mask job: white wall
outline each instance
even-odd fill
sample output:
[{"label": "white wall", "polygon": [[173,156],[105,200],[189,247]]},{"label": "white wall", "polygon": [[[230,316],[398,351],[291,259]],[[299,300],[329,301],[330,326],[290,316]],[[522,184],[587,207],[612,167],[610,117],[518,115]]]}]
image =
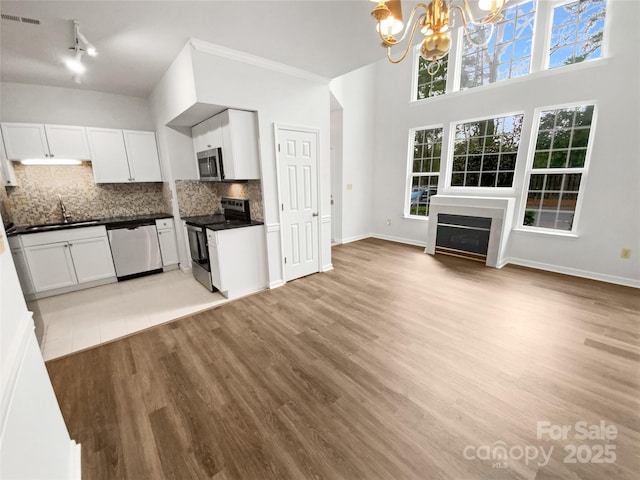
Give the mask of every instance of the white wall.
[{"label": "white wall", "polygon": [[70,479],[80,478],[80,448],[70,439],[41,355],[35,335],[33,321],[25,303],[0,217],[0,235],[6,248],[0,255],[0,478],[13,480],[28,479]]},{"label": "white wall", "polygon": [[331,92],[343,107],[342,116],[343,135],[342,140],[342,187],[340,192],[342,209],[341,240],[347,242],[368,237],[372,229],[372,197],[379,194],[373,184],[373,177],[375,153],[375,139],[377,135],[377,128],[383,128],[377,121],[375,105],[377,64],[375,64],[364,67],[332,80],[330,84]]},{"label": "white wall", "polygon": [[148,100],[141,98],[84,90],[36,85],[2,82],[0,86],[0,121],[5,122],[42,123],[139,130],[155,130],[150,112]]},{"label": "white wall", "polygon": [[[345,172],[361,173],[370,169],[373,161],[372,192],[369,205],[357,205],[363,212],[372,211],[370,232],[374,235],[423,245],[426,239],[427,220],[403,218],[406,184],[409,128],[444,125],[485,116],[525,112],[525,122],[514,187],[510,192],[487,192],[493,196],[504,195],[516,197],[515,220],[519,219],[521,200],[532,122],[536,108],[572,102],[597,102],[598,110],[592,154],[578,227],[578,238],[520,231],[512,232],[507,252],[511,262],[619,283],[640,286],[640,163],[638,159],[637,135],[640,130],[640,65],[637,47],[640,42],[637,26],[640,21],[640,3],[614,0],[609,2],[607,20],[611,33],[608,46],[608,58],[588,63],[535,73],[528,76],[462,92],[456,92],[421,102],[410,102],[413,64],[410,58],[398,65],[392,65],[385,60],[350,74],[356,82],[342,83],[343,91],[339,99],[344,102]],[[348,101],[375,87],[375,109],[364,102],[358,104]],[[357,115],[365,126],[374,116],[377,130],[370,128],[368,134],[347,119]],[[350,151],[372,153],[367,161],[347,153],[347,144],[355,142]],[[620,249],[632,248],[632,259],[620,259]],[[478,193],[444,188],[439,193],[474,194]],[[443,163],[440,187],[446,182]],[[350,209],[345,198],[345,210]]]},{"label": "white wall", "polygon": [[[320,201],[321,261],[322,269],[330,268],[330,183],[329,116],[330,110],[328,82],[293,69],[194,40],[189,46],[189,53],[181,52],[180,57],[190,58],[195,82],[195,102],[190,82],[185,85],[178,79],[190,77],[187,73],[178,74],[172,69],[184,69],[187,62],[177,60],[154,90],[151,99],[156,125],[166,125],[196,102],[205,104],[220,105],[258,112],[262,182],[269,263],[269,278],[271,286],[279,284],[283,279],[280,237],[280,214],[278,209],[276,154],[274,124],[319,129]],[[175,162],[192,161],[193,155],[184,144],[181,148],[176,141],[171,152],[165,140],[172,171],[185,171]],[[172,99],[172,93],[177,89],[184,89],[179,99]]]}]

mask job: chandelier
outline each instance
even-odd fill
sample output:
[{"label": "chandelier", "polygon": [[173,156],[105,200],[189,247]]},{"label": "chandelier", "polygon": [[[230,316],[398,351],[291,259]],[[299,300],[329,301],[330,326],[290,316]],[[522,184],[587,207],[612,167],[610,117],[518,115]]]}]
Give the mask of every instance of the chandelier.
[{"label": "chandelier", "polygon": [[[422,2],[415,5],[412,11],[405,29],[402,19],[401,0],[384,1],[372,0],[378,4],[371,14],[377,22],[377,30],[382,42],[382,46],[387,49],[387,57],[391,63],[399,63],[407,56],[418,28],[424,37],[420,49],[421,56],[430,63],[427,68],[428,73],[433,75],[438,71],[442,58],[448,54],[450,47],[450,30],[456,26],[455,21],[458,15],[469,42],[476,46],[486,46],[491,39],[494,25],[504,18],[503,11],[505,4],[510,0],[477,0],[477,10],[484,12],[484,16],[476,21],[468,0],[433,0],[427,4]],[[489,29],[484,41],[479,43],[474,41],[469,30],[469,25],[480,28],[486,27]],[[409,38],[406,46],[398,58],[392,58],[391,48],[403,42],[408,34]],[[414,18],[420,10],[424,11],[414,22]],[[399,39],[395,36],[404,30]]]}]

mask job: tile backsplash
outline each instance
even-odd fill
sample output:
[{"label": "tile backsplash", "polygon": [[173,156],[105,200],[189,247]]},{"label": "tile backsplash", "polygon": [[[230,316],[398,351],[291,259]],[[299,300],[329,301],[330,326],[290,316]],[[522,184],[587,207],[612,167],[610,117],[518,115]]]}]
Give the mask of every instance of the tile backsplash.
[{"label": "tile backsplash", "polygon": [[[78,166],[25,166],[15,163],[14,167],[19,186],[7,188],[6,196],[0,196],[4,208],[2,213],[5,223],[11,221],[18,225],[25,225],[58,222],[62,220],[58,200],[60,194],[67,210],[74,220],[151,213],[170,213],[170,192],[166,184],[156,183],[96,184],[90,164],[84,163]],[[4,216],[5,210],[8,218]]]},{"label": "tile backsplash", "polygon": [[245,183],[233,183],[211,182],[192,180],[176,180],[176,191],[180,216],[182,217],[220,213],[222,209],[220,201],[220,197],[246,198],[250,200],[251,218],[260,221],[264,221],[264,215],[261,182],[257,180],[251,180]]}]

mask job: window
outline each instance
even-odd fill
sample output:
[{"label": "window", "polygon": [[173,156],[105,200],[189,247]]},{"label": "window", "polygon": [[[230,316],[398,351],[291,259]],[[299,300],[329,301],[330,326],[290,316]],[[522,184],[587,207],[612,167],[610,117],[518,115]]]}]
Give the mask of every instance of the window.
[{"label": "window", "polygon": [[431,196],[437,194],[442,146],[442,140],[443,128],[435,128],[430,129],[416,130],[414,134],[414,139],[413,154],[411,158],[412,166],[410,177],[410,194],[409,215],[428,216],[430,200]]},{"label": "window", "polygon": [[515,115],[465,123],[457,124],[455,130],[455,139],[451,182],[451,186],[472,187],[512,187],[524,114]]},{"label": "window", "polygon": [[600,58],[605,16],[606,0],[579,0],[554,8],[549,63],[549,68],[570,64],[582,62],[586,60]]},{"label": "window", "polygon": [[441,59],[439,68],[433,76],[429,73],[428,68],[431,62],[426,61],[420,54],[417,55],[418,61],[417,92],[416,99],[419,100],[431,97],[445,94],[446,90],[446,86],[448,65],[448,55]]},{"label": "window", "polygon": [[[535,2],[530,1],[505,9],[504,14],[504,19],[495,25],[493,34],[488,44],[482,47],[474,46],[465,36],[462,58],[461,89],[470,88],[528,74],[530,70],[532,42],[534,30]],[[486,29],[479,29],[476,33],[472,34],[474,42],[479,43],[483,42],[490,30]]]},{"label": "window", "polygon": [[572,231],[580,186],[585,171],[594,107],[590,105],[550,110],[541,112],[535,148],[530,172],[527,198],[523,225],[542,228]]}]

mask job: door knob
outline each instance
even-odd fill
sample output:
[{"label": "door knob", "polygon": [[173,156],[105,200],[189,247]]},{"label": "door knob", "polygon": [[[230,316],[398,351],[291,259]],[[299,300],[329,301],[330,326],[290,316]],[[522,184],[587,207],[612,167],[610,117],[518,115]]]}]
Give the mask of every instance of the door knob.
[{"label": "door knob", "polygon": [[313,212],[312,215],[313,217],[317,217],[318,216],[318,212]]}]

